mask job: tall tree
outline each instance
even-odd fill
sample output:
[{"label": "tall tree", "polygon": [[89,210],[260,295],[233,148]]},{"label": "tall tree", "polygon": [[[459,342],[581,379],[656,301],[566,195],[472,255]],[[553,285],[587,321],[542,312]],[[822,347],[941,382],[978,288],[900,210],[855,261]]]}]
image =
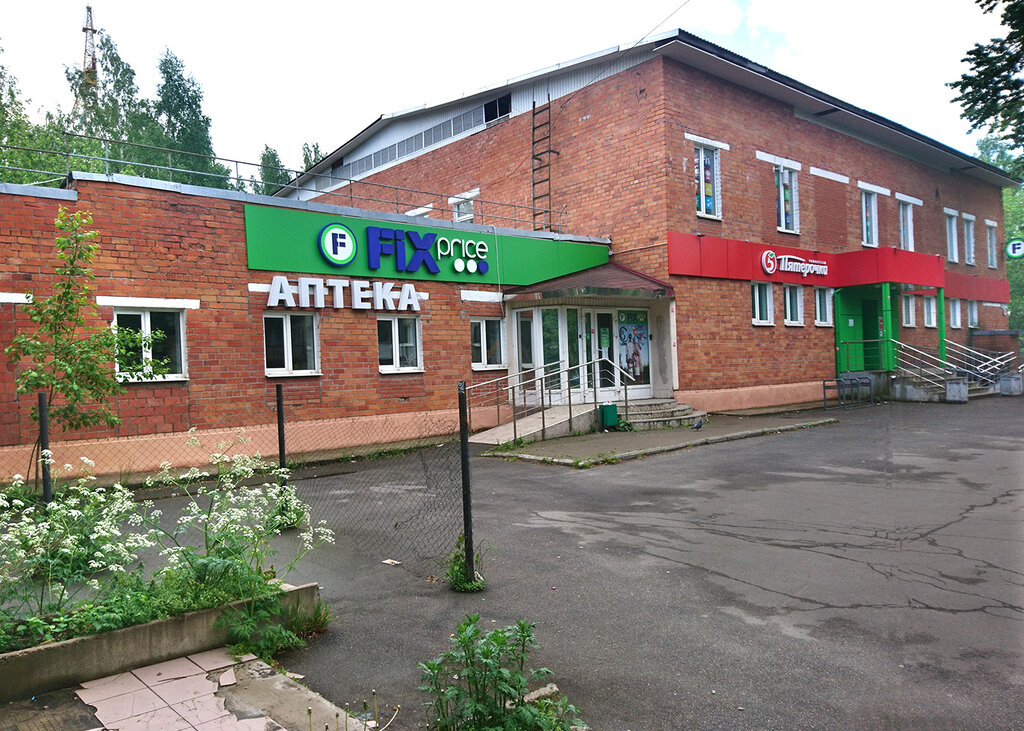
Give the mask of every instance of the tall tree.
[{"label": "tall tree", "polygon": [[290,181],[291,175],[284,167],[277,151],[265,144],[261,154],[260,163],[260,171],[261,181],[254,186],[255,192],[265,195],[272,195]]},{"label": "tall tree", "polygon": [[303,162],[303,169],[307,170],[322,159],[324,155],[322,153],[318,143],[304,143],[302,146]]},{"label": "tall tree", "polygon": [[64,159],[62,154],[42,152],[37,150],[63,150],[63,137],[58,127],[50,120],[43,124],[35,124],[30,121],[27,110],[30,101],[22,98],[16,78],[0,63],[0,167],[3,171],[2,181],[25,184],[56,183],[63,180]]},{"label": "tall tree", "polygon": [[[1004,38],[994,38],[988,43],[976,43],[963,60],[971,67],[959,80],[949,84],[959,95],[954,99],[963,107],[962,116],[970,122],[972,131],[986,126],[1000,138],[1009,142],[1011,148],[1018,149],[1024,148],[1024,59],[1024,0],[975,0],[985,13],[990,13],[1001,7],[1001,21],[1006,30]],[[1022,171],[1020,159],[1013,161],[1011,171],[1019,175]]]},{"label": "tall tree", "polygon": [[169,50],[165,50],[158,65],[162,81],[158,86],[154,110],[173,148],[190,154],[173,157],[175,166],[196,171],[197,175],[187,176],[185,182],[214,187],[228,187],[229,169],[216,162],[210,131],[211,119],[203,113],[202,106],[203,94],[200,86],[191,75],[186,75],[183,62]]},{"label": "tall tree", "polygon": [[[1006,259],[1007,276],[1010,286],[1010,314],[1009,327],[1016,329],[1024,329],[1024,260]],[[1024,237],[1024,191],[1019,187],[1003,188],[1004,229],[1006,239],[1019,238]],[[978,144],[978,157],[1004,169],[1020,169],[1022,166],[1012,152],[1010,143],[990,135],[982,139]]]}]

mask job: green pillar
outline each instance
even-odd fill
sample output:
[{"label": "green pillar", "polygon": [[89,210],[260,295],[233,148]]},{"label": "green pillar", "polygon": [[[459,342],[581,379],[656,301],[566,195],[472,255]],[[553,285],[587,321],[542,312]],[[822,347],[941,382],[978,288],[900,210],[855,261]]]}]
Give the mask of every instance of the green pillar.
[{"label": "green pillar", "polygon": [[896,366],[894,347],[893,341],[895,337],[895,324],[893,319],[892,296],[891,282],[882,282],[881,290],[883,330],[880,337],[883,341],[880,350],[880,369],[890,371],[895,370]]},{"label": "green pillar", "polygon": [[937,328],[939,341],[938,346],[939,357],[942,361],[946,361],[946,329],[944,299],[944,289],[940,287],[936,289]]}]

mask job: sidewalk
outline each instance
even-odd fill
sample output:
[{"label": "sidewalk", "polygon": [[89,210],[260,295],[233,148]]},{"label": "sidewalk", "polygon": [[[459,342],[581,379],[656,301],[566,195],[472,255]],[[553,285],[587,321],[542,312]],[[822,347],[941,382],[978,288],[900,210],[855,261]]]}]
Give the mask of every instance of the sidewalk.
[{"label": "sidewalk", "polygon": [[837,423],[837,419],[819,409],[770,413],[756,410],[729,414],[714,414],[705,418],[701,429],[681,428],[631,432],[606,431],[529,443],[521,447],[493,450],[483,453],[489,456],[584,468],[699,446]]},{"label": "sidewalk", "polygon": [[346,719],[343,711],[289,677],[250,655],[235,662],[224,647],[83,683],[79,688],[68,688],[29,699],[8,704],[0,709],[0,731],[15,729],[19,731],[135,731],[146,729],[165,731],[304,731],[310,727],[364,731],[368,727],[354,718]]}]

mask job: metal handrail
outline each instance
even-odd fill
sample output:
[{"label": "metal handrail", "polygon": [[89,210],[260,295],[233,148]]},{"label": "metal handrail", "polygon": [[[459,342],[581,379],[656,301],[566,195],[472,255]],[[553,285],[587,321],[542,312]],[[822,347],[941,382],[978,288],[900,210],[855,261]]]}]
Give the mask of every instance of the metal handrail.
[{"label": "metal handrail", "polygon": [[[317,197],[343,197],[355,208],[356,204],[378,205],[380,209],[402,213],[411,208],[422,207],[426,202],[439,201],[439,206],[433,209],[443,216],[453,211],[448,200],[459,196],[436,191],[427,191],[342,177],[328,173],[318,173],[307,177],[307,185],[300,186],[295,182],[306,172],[297,170],[182,150],[68,132],[63,132],[64,149],[59,150],[4,144],[0,144],[0,149],[54,157],[63,162],[48,171],[0,164],[0,170],[62,177],[44,181],[50,184],[62,180],[72,169],[74,161],[94,162],[102,166],[102,174],[111,174],[111,166],[118,168],[129,166],[140,176],[174,181],[176,175],[195,175],[210,178],[236,190],[259,190],[252,185],[265,185],[261,180],[255,180],[256,173],[270,169],[289,175],[290,181],[283,184],[267,183],[276,189],[311,193]],[[536,213],[543,214],[551,223],[547,228],[556,233],[565,233],[567,229],[567,209],[543,209],[528,205],[473,198],[479,209],[479,219],[505,225],[529,224],[532,229]],[[173,155],[202,161],[205,166],[221,165],[228,173],[177,167],[173,163]],[[124,159],[126,148],[145,152],[149,161]],[[79,149],[89,141],[102,144],[102,154],[89,154]],[[151,158],[167,154],[167,165],[158,164]],[[365,186],[362,195],[354,195],[353,186]],[[111,147],[117,145],[119,149],[112,153]],[[83,140],[77,147],[73,142]]]},{"label": "metal handrail", "polygon": [[[597,404],[598,378],[598,364],[606,364],[630,381],[635,382],[636,378],[624,370],[606,356],[581,363],[560,367],[556,370],[549,370],[554,366],[560,366],[567,361],[562,359],[525,369],[508,375],[471,385],[466,387],[467,392],[472,390],[490,386],[494,388],[494,402],[496,409],[496,423],[501,424],[501,406],[510,403],[512,407],[513,441],[518,439],[518,422],[519,418],[517,388],[522,391],[524,407],[526,404],[526,393],[531,386],[540,385],[536,390],[539,398],[538,404],[541,415],[541,426],[542,438],[546,437],[546,409],[556,403],[552,393],[557,390],[560,400],[564,390],[569,412],[569,427],[572,428],[572,395],[573,389],[570,383],[563,391],[560,377],[575,370],[591,370],[590,386],[586,390],[593,390],[593,400]],[[621,379],[621,384],[614,389],[623,388],[624,418],[628,421],[629,409],[628,383]],[[544,383],[556,378],[560,381],[557,388],[545,387]],[[472,401],[468,400],[470,425],[472,425]],[[495,385],[507,382],[505,386]]]}]

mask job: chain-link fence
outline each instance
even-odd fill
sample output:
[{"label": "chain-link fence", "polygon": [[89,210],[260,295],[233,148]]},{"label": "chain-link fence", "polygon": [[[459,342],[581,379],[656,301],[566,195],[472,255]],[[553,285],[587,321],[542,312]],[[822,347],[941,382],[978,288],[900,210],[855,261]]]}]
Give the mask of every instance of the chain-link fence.
[{"label": "chain-link fence", "polygon": [[[301,496],[311,505],[313,516],[369,554],[431,569],[454,548],[463,526],[462,484],[458,409],[335,418],[304,418],[312,409],[280,386],[258,402],[246,404],[223,398],[216,401],[221,410],[216,427],[196,425],[198,413],[209,419],[213,404],[154,405],[148,414],[136,414],[117,428],[94,427],[68,438],[51,422],[48,435],[56,484],[88,470],[100,483],[144,487],[147,480],[168,466],[176,475],[191,468],[209,469],[215,455],[256,455],[291,468]],[[40,425],[30,409],[40,403],[30,396],[21,396],[7,413],[18,417],[7,424],[0,450],[0,484],[19,474],[43,491],[44,470],[39,469]],[[132,434],[125,424],[148,425],[157,433]]]}]

